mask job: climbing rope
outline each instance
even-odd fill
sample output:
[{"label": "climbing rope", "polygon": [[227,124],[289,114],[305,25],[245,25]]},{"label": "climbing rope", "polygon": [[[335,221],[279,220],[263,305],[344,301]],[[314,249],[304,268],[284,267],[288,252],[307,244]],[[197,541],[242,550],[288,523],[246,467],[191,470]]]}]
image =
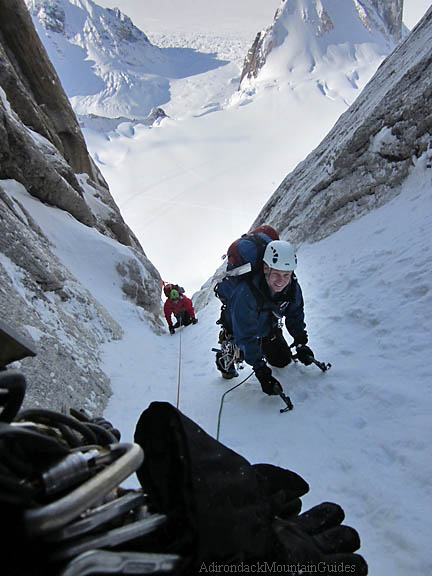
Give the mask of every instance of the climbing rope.
[{"label": "climbing rope", "polygon": [[180,324],[179,333],[179,354],[178,369],[178,373],[177,394],[177,398],[176,407],[178,410],[179,406],[180,397],[181,379],[181,366],[182,344],[182,330],[183,326],[181,325]]},{"label": "climbing rope", "polygon": [[254,371],[251,371],[251,372],[246,378],[236,385],[228,390],[222,395],[218,417],[217,434],[216,439],[219,441],[220,430],[221,418],[224,400],[226,395],[232,391],[237,388],[249,379],[254,373]]}]

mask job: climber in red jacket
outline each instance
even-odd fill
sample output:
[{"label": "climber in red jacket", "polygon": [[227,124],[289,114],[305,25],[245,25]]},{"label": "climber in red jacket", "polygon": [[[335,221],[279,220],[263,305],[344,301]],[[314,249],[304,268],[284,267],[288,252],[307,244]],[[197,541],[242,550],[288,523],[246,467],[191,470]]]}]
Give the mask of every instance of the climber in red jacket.
[{"label": "climber in red jacket", "polygon": [[[194,308],[191,300],[183,294],[180,294],[178,290],[172,289],[167,300],[165,301],[164,308],[164,312],[169,328],[170,334],[175,334],[175,328],[182,326],[187,326],[191,324],[196,324],[198,321],[195,315]],[[171,316],[174,315],[176,319],[176,322],[173,326]]]}]

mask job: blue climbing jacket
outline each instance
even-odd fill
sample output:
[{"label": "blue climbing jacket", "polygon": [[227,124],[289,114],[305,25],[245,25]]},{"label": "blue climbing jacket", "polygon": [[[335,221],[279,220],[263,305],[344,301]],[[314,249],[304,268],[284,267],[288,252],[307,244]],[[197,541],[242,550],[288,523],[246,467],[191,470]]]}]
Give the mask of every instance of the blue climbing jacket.
[{"label": "blue climbing jacket", "polygon": [[217,285],[215,291],[223,304],[221,316],[221,323],[229,333],[233,335],[235,343],[244,353],[245,361],[253,367],[257,367],[264,361],[261,346],[261,339],[271,335],[277,327],[279,319],[284,318],[286,329],[295,340],[297,335],[303,334],[306,326],[304,320],[304,304],[301,288],[294,274],[291,282],[284,290],[273,297],[271,296],[264,277],[262,273],[236,277],[227,277]]}]

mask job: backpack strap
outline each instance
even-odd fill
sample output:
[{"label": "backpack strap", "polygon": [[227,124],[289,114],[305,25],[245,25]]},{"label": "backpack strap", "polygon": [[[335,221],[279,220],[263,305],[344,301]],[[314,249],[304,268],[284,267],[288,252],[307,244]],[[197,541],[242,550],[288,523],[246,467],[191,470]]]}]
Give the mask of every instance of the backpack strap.
[{"label": "backpack strap", "polygon": [[247,274],[252,271],[252,266],[250,262],[247,262],[247,263],[227,271],[225,277],[235,277]]}]

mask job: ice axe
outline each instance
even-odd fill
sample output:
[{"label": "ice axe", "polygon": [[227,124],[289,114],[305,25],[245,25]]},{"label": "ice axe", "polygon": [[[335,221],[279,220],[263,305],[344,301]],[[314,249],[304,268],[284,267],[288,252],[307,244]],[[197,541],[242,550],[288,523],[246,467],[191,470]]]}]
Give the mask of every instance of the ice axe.
[{"label": "ice axe", "polygon": [[[332,365],[330,364],[332,363],[327,363],[316,360],[314,356],[313,355],[309,355],[305,357],[310,364],[314,364],[318,367],[324,372],[330,369]],[[298,360],[298,355],[296,354],[292,356],[293,360],[296,361]],[[295,346],[295,342],[290,345],[291,348]]]},{"label": "ice axe", "polygon": [[[290,397],[286,396],[282,390],[278,394],[286,405],[285,408],[280,409],[280,413],[284,413],[288,411],[293,409],[293,405]],[[319,367],[323,372],[327,371],[331,368],[331,364],[318,361],[312,356],[307,356],[307,360]],[[297,355],[294,355],[293,358],[297,362]]]},{"label": "ice axe", "polygon": [[273,391],[275,395],[279,395],[287,407],[280,409],[280,413],[283,413],[293,409],[293,405],[291,400],[289,396],[286,396],[283,390],[281,385],[278,382],[274,384]]},{"label": "ice axe", "polygon": [[291,400],[290,397],[285,395],[283,391],[278,394],[286,405],[286,407],[280,409],[280,413],[284,413],[293,409],[293,405]]},{"label": "ice axe", "polygon": [[[330,369],[332,365],[330,364],[332,363],[327,363],[316,360],[315,358],[311,356],[307,356],[307,359],[311,361],[311,363],[315,364],[317,366],[324,372]],[[297,359],[295,355],[293,359]]]}]

